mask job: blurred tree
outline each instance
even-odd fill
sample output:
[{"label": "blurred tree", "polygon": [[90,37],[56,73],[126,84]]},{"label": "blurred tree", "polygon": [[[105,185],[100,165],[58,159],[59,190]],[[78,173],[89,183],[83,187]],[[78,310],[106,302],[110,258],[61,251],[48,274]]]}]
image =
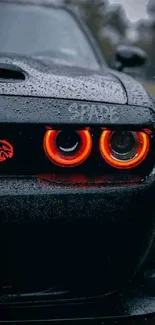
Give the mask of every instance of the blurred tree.
[{"label": "blurred tree", "polygon": [[[83,18],[98,42],[102,50],[104,56],[108,63],[110,63],[113,61],[114,51],[116,46],[121,43],[131,43],[144,49],[148,54],[148,63],[143,71],[148,79],[151,79],[155,77],[155,10],[155,0],[149,0],[147,8],[150,20],[143,20],[139,21],[136,25],[132,25],[129,21],[122,6],[120,5],[110,5],[108,0],[61,0],[69,5],[73,5],[77,7],[82,17]],[[136,36],[136,38],[132,37],[134,31]]]},{"label": "blurred tree", "polygon": [[147,9],[150,19],[148,20],[143,20],[139,21],[136,27],[138,35],[138,39],[134,43],[134,45],[138,46],[145,50],[148,56],[148,62],[144,70],[145,72],[145,77],[149,80],[154,80],[155,78],[155,2],[154,0],[150,0],[148,3]]},{"label": "blurred tree", "polygon": [[114,52],[114,48],[117,44],[125,39],[126,32],[128,28],[128,20],[123,9],[121,5],[113,5],[113,6],[109,4],[108,0],[64,0],[65,4],[77,6],[79,10],[82,17],[85,21],[94,36],[98,42],[108,63],[112,62]]},{"label": "blurred tree", "polygon": [[149,0],[148,3],[147,7],[147,11],[151,18],[152,17],[154,20],[155,18],[155,1],[153,0]]},{"label": "blurred tree", "polygon": [[111,7],[110,5],[108,12],[107,10],[106,21],[106,25],[115,31],[118,35],[124,39],[126,35],[126,32],[129,26],[129,22],[127,18],[124,10],[122,6],[120,5],[112,5]]},{"label": "blurred tree", "polygon": [[81,14],[92,33],[99,42],[100,40],[100,30],[103,28],[104,24],[104,14],[107,3],[107,0],[65,0],[65,3],[71,5],[78,6],[79,9]]}]

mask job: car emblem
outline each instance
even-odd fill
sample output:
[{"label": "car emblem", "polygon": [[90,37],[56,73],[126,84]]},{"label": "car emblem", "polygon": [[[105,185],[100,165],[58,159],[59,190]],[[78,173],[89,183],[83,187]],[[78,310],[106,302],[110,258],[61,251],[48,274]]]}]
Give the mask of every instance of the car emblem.
[{"label": "car emblem", "polygon": [[14,152],[13,147],[8,141],[4,140],[0,140],[0,162],[4,162],[4,161],[13,157]]}]

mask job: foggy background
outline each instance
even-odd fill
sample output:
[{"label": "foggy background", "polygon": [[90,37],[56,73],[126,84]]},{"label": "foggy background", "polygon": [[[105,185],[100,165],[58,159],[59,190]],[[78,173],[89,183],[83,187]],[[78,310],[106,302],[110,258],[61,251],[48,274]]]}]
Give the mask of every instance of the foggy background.
[{"label": "foggy background", "polygon": [[104,56],[107,62],[111,65],[114,60],[114,56],[115,48],[120,44],[129,44],[140,47],[146,51],[148,56],[147,66],[139,71],[132,71],[133,74],[143,82],[146,87],[155,95],[155,0],[61,0],[69,5],[75,5],[94,35],[100,45]]},{"label": "foggy background", "polygon": [[147,11],[147,6],[148,0],[110,0],[110,3],[113,4],[119,4],[123,5],[125,10],[128,17],[132,22],[136,22],[139,19],[144,18],[148,19],[149,17]]}]

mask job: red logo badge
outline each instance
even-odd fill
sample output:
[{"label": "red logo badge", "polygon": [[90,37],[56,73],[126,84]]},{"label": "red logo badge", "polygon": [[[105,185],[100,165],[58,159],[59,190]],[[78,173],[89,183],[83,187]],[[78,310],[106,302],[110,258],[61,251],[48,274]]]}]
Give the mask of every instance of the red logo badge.
[{"label": "red logo badge", "polygon": [[8,141],[4,140],[0,140],[0,162],[4,162],[4,161],[13,157],[14,152],[13,147]]}]

